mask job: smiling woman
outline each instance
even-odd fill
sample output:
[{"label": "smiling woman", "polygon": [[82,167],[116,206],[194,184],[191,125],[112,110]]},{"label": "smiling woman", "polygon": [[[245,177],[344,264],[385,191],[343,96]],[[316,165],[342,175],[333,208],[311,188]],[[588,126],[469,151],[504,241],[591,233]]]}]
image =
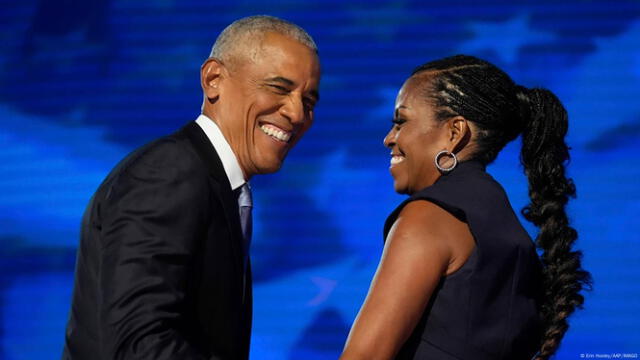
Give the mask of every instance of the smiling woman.
[{"label": "smiling woman", "polygon": [[[341,359],[438,359],[442,360],[547,359],[554,354],[568,327],[566,318],[584,302],[580,290],[589,284],[589,274],[580,267],[580,253],[570,249],[578,234],[568,223],[564,207],[575,191],[572,181],[565,177],[564,163],[568,158],[568,149],[564,141],[568,126],[566,110],[549,90],[524,88],[515,84],[506,74],[488,62],[469,56],[454,56],[422,65],[405,83],[397,96],[393,125],[383,142],[391,151],[390,169],[396,192],[410,195],[387,219],[384,231],[386,240],[382,258],[366,299],[352,328]],[[522,161],[529,180],[531,202],[523,211],[524,216],[541,229],[535,242],[543,253],[540,262],[533,242],[518,220],[501,186],[484,170],[504,146],[520,134],[523,138]]]},{"label": "smiling woman", "polygon": [[[463,157],[472,150],[472,145],[468,141],[473,124],[460,116],[453,117],[445,121],[439,121],[432,106],[425,106],[425,102],[420,91],[424,83],[431,80],[431,74],[418,74],[407,81],[400,91],[396,100],[396,109],[392,128],[384,139],[384,144],[392,150],[392,154],[390,170],[394,178],[394,186],[397,193],[411,194],[434,183],[439,176],[438,168],[433,166],[436,155],[453,140],[457,141],[456,149],[459,150],[458,156]],[[443,166],[450,166],[446,161]]]}]

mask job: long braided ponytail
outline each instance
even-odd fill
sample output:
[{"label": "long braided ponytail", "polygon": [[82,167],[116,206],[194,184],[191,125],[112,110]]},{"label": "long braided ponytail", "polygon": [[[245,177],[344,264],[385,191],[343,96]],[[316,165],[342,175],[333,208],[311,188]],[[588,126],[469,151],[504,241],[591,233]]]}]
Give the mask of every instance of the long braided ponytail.
[{"label": "long braided ponytail", "polygon": [[529,195],[531,202],[522,211],[523,216],[539,228],[536,245],[543,250],[542,261],[544,266],[542,316],[544,327],[543,340],[538,358],[547,359],[555,352],[568,328],[567,317],[577,308],[582,307],[584,299],[580,292],[582,288],[590,286],[590,274],[581,268],[581,252],[572,250],[573,244],[577,238],[577,231],[569,225],[565,207],[570,197],[575,197],[575,185],[565,174],[565,164],[569,159],[569,150],[564,140],[568,127],[567,112],[554,94],[545,89],[535,88],[530,90],[519,88],[518,95],[524,115],[529,115],[522,136],[521,160],[529,182]]},{"label": "long braided ponytail", "polygon": [[472,157],[486,164],[491,163],[506,144],[522,133],[521,161],[528,179],[530,203],[522,211],[524,217],[538,227],[539,231],[535,241],[538,248],[542,250],[543,278],[543,289],[540,312],[543,325],[543,331],[540,349],[536,356],[537,360],[548,360],[556,351],[568,328],[567,318],[578,308],[582,307],[584,299],[580,291],[591,286],[590,274],[581,268],[581,253],[572,249],[578,233],[569,224],[565,208],[569,198],[575,197],[575,186],[565,173],[565,164],[569,158],[569,151],[564,139],[568,128],[567,112],[555,95],[548,90],[536,88],[530,90],[515,84],[507,74],[490,63],[471,56],[457,55],[428,63],[417,68],[413,74],[428,72],[432,75],[425,94],[435,105],[437,119],[441,121],[459,115],[474,123],[479,131],[475,134],[476,150]]}]

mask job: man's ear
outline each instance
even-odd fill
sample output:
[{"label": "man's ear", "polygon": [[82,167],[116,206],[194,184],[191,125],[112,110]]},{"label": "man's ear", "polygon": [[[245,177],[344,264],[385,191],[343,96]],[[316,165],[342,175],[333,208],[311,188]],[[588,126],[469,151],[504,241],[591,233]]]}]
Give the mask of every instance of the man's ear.
[{"label": "man's ear", "polygon": [[201,85],[205,98],[210,102],[215,101],[219,96],[219,85],[224,66],[217,60],[213,58],[208,58],[201,67]]},{"label": "man's ear", "polygon": [[461,116],[455,116],[447,121],[449,135],[450,147],[452,152],[456,153],[463,149],[469,142],[471,138],[471,131],[468,120]]}]

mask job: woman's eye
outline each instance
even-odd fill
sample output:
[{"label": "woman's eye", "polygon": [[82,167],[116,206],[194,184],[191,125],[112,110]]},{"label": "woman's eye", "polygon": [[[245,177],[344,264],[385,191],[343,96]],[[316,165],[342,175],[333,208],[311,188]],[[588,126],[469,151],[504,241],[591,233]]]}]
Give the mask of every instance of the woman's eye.
[{"label": "woman's eye", "polygon": [[392,121],[392,126],[395,130],[399,130],[401,127],[401,126],[405,121],[404,119],[400,119],[394,118]]}]

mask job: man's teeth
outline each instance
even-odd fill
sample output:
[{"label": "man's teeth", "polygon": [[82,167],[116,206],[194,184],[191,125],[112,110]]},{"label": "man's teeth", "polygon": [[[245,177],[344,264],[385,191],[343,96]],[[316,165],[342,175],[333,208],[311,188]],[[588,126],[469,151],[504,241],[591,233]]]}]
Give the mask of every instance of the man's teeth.
[{"label": "man's teeth", "polygon": [[397,164],[401,162],[405,159],[404,156],[396,155],[395,155],[391,157],[390,164],[392,165]]},{"label": "man's teeth", "polygon": [[289,141],[291,137],[291,133],[282,131],[278,129],[271,126],[265,125],[263,125],[259,127],[264,133],[276,139],[284,142],[288,142]]}]

